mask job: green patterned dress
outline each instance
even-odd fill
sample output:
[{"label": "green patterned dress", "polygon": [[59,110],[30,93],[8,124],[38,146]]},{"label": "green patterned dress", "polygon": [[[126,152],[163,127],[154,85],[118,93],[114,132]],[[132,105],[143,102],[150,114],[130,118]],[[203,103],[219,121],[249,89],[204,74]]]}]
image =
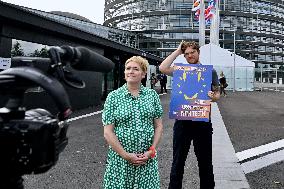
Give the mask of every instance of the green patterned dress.
[{"label": "green patterned dress", "polygon": [[[128,90],[126,84],[116,90],[111,92],[108,96],[105,103],[102,118],[104,127],[106,125],[115,124],[114,131],[118,139],[125,150],[130,153],[142,153],[148,150],[152,144],[154,135],[154,128],[153,119],[157,118],[161,118],[163,111],[158,94],[154,90],[141,86],[138,97],[133,97]],[[158,167],[157,156],[154,158],[149,160],[145,165],[135,166],[131,164],[120,156],[109,146],[109,151],[106,165],[106,169],[104,177],[104,189],[160,189],[160,181]]]}]

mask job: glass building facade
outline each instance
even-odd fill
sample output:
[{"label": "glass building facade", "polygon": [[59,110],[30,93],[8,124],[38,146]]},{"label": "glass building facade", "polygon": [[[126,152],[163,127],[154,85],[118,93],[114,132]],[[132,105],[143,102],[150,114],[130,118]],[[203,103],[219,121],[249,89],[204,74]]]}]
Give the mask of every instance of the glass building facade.
[{"label": "glass building facade", "polygon": [[[160,56],[165,57],[177,47],[181,40],[199,40],[198,30],[199,24],[192,11],[193,0],[105,0],[105,20],[104,25],[109,27],[121,29],[134,32],[139,36],[137,39],[138,48]],[[231,51],[235,50],[236,54],[241,56],[256,63],[256,67],[260,64],[268,64],[273,65],[280,64],[284,64],[284,0],[220,0],[220,25],[219,40],[220,46]],[[209,43],[209,26],[208,24],[206,34],[206,43]]]}]

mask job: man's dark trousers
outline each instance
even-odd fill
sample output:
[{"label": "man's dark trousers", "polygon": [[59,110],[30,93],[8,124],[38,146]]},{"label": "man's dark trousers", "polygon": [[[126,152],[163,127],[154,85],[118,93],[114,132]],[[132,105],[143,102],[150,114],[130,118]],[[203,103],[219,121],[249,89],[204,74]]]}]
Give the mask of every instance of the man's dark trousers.
[{"label": "man's dark trousers", "polygon": [[192,140],[194,147],[194,151],[198,161],[200,182],[200,189],[213,189],[215,185],[214,178],[212,160],[212,133],[213,135],[212,123],[208,122],[196,122],[188,120],[176,120],[173,131],[173,159],[170,177],[169,189],[181,189],[184,171],[185,162],[190,148],[191,142]]},{"label": "man's dark trousers", "polygon": [[166,84],[167,83],[165,83],[161,81],[160,80],[161,89],[160,93],[163,93],[163,88],[167,94]]}]

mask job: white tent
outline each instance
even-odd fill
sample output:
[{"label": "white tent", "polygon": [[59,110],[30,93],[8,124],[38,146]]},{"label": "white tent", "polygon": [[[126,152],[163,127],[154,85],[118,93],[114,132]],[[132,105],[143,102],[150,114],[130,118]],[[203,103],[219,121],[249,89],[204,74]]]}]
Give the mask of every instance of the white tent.
[{"label": "white tent", "polygon": [[[231,52],[216,45],[212,44],[208,44],[200,47],[200,62],[203,64],[213,65],[219,75],[222,70],[226,77],[227,81],[229,85],[227,88],[232,90],[234,89],[238,91],[253,91],[254,75],[254,71],[255,65],[253,62]],[[234,70],[235,72],[235,78],[234,75]]]},{"label": "white tent", "polygon": [[[212,44],[208,44],[203,46],[200,48],[200,62],[202,62],[202,64],[217,66],[232,67],[234,66],[234,54],[231,52],[216,45]],[[235,66],[238,67],[255,67],[255,64],[251,61],[248,60],[238,55],[235,55]]]}]

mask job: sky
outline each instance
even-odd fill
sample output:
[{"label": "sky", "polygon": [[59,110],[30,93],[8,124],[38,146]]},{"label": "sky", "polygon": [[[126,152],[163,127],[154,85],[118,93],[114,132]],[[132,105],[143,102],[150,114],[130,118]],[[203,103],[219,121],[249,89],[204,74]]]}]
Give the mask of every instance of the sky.
[{"label": "sky", "polygon": [[1,1],[26,7],[30,8],[44,11],[48,12],[53,11],[58,11],[74,13],[89,19],[90,20],[95,23],[102,24],[103,24],[104,18],[104,5],[105,1],[103,0],[1,0]]}]

